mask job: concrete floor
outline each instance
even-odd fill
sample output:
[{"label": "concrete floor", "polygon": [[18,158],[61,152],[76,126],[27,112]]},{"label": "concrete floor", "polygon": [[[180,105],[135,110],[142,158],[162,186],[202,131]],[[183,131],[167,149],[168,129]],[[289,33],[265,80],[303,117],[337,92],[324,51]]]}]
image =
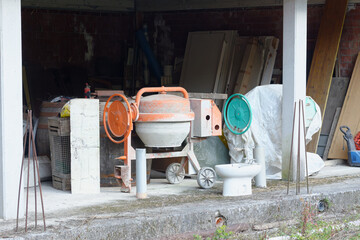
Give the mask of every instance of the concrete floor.
[{"label": "concrete floor", "polygon": [[[107,239],[120,239],[111,235],[115,228],[114,218],[118,221],[115,229],[119,232],[127,221],[131,222],[134,226],[159,215],[164,221],[169,222],[169,218],[175,221],[176,217],[181,219],[184,229],[175,226],[173,231],[170,226],[165,230],[158,226],[153,226],[153,232],[135,236],[130,227],[122,234],[129,234],[130,239],[155,239],[161,236],[173,236],[182,233],[209,229],[212,223],[197,219],[201,216],[213,215],[218,209],[225,212],[232,208],[245,216],[244,211],[251,216],[264,214],[255,208],[243,209],[248,204],[264,204],[271,209],[272,200],[274,205],[285,204],[286,198],[290,205],[301,198],[294,194],[295,184],[290,185],[291,194],[286,196],[286,183],[282,181],[268,181],[268,189],[253,188],[253,196],[224,198],[221,194],[222,190],[222,183],[218,182],[213,189],[199,189],[195,179],[185,179],[181,184],[175,185],[168,184],[165,179],[152,179],[148,187],[148,199],[138,201],[135,196],[137,188],[133,188],[130,194],[120,192],[118,187],[108,188],[102,188],[100,194],[79,194],[75,195],[52,188],[51,182],[43,182],[43,191],[46,219],[48,230],[43,234],[41,230],[42,222],[38,218],[38,228],[34,230],[34,193],[30,190],[29,207],[29,232],[24,234],[24,220],[20,221],[20,229],[18,233],[14,232],[15,221],[8,221],[0,220],[0,238],[11,237],[21,237],[33,239],[63,238],[66,231],[70,240],[79,236],[89,239],[97,239],[86,234],[83,228],[100,221],[108,221],[99,225]],[[360,169],[343,165],[328,164],[315,176],[310,178],[310,193],[308,196],[303,185],[301,197],[320,198],[327,194],[329,198],[334,198],[334,202],[338,201],[334,194],[338,192],[343,198],[345,189],[341,186],[347,186],[346,190],[352,194],[360,189]],[[233,217],[232,224],[239,222],[240,216]],[[187,221],[181,218],[184,212],[189,215]],[[38,205],[38,216],[41,215],[40,203]],[[172,209],[165,214],[163,209]],[[201,221],[197,225],[191,221]],[[249,212],[255,210],[257,214]],[[109,229],[104,229],[105,224]],[[240,210],[239,205],[244,206]]]},{"label": "concrete floor", "polygon": [[[130,201],[136,201],[136,187],[132,187],[132,192],[126,194],[120,192],[119,187],[103,187],[100,194],[71,194],[70,191],[63,191],[52,188],[51,182],[44,182],[43,185],[45,208],[45,213],[51,213],[74,208],[85,207],[100,204],[110,203],[117,200]],[[169,195],[178,195],[185,194],[189,191],[196,191],[205,192],[208,190],[200,189],[195,179],[186,179],[180,184],[174,185],[170,184],[164,179],[152,179],[150,184],[148,186],[148,197],[163,197]],[[357,175],[360,175],[360,167],[353,167],[337,162],[337,165],[329,164],[322,169],[317,175],[310,177],[312,179],[316,179],[337,177]],[[30,191],[29,206],[34,206],[34,192]],[[221,181],[218,181],[216,188],[216,193],[221,194]]]}]

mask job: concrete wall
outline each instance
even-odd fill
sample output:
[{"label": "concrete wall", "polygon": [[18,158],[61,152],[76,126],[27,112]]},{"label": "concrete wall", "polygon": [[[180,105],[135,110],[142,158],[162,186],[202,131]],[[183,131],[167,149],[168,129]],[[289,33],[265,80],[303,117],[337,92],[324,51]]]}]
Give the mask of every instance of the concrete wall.
[{"label": "concrete wall", "polygon": [[[123,64],[127,57],[127,48],[133,45],[133,13],[126,12],[116,13],[87,12],[22,8],[22,31],[23,63],[26,69],[33,106],[36,116],[39,116],[41,101],[46,100],[51,96],[57,96],[62,95],[83,97],[83,90],[89,76],[103,76],[112,78],[112,84],[122,85],[120,78],[123,74]],[[97,87],[107,87],[103,83]]]},{"label": "concrete wall", "polygon": [[[107,58],[110,62],[119,63],[127,56],[127,45],[133,42],[133,13],[102,13],[84,12],[66,11],[46,10],[22,8],[22,20],[23,58],[25,62],[29,63],[38,64],[45,68],[57,68],[66,65],[76,65],[84,67],[89,71],[96,71],[93,69],[96,60],[100,58]],[[121,75],[118,73],[113,73],[113,75]]]}]

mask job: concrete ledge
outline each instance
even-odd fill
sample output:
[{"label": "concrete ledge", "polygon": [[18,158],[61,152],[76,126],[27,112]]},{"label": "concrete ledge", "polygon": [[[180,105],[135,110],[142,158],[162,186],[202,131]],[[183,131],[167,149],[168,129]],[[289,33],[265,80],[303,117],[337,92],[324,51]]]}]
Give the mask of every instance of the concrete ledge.
[{"label": "concrete ledge", "polygon": [[[8,226],[7,231],[1,232],[2,228],[0,226],[0,237],[24,237],[28,239],[152,239],[193,239],[192,234],[215,230],[215,213],[220,212],[227,220],[227,225],[240,228],[257,224],[288,220],[300,217],[305,202],[309,202],[315,207],[320,199],[327,199],[331,204],[330,211],[339,212],[360,205],[360,177],[355,177],[342,180],[336,183],[311,186],[311,194],[295,195],[293,186],[290,195],[286,195],[286,189],[284,183],[276,191],[273,186],[268,189],[254,189],[254,195],[246,197],[235,197],[225,198],[221,196],[221,184],[218,184],[214,190],[206,191],[194,188],[178,195],[173,195],[157,197],[152,196],[148,199],[127,201],[121,200],[72,210],[67,215],[64,211],[51,214],[48,218],[50,222],[47,232],[41,233],[41,221],[37,231],[32,231],[27,234],[22,233],[18,234],[13,232],[11,224],[7,220]],[[302,193],[307,192],[303,188]]]}]

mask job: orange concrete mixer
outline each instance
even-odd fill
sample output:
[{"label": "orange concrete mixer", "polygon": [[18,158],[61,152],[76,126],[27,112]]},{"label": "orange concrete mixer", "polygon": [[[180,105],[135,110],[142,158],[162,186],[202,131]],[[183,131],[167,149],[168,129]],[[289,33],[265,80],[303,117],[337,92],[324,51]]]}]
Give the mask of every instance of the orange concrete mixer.
[{"label": "orange concrete mixer", "polygon": [[[221,121],[221,113],[212,99],[190,99],[186,90],[180,87],[154,87],[152,88],[143,88],[137,93],[135,102],[129,103],[128,99],[123,95],[117,94],[112,95],[106,102],[103,115],[104,128],[109,139],[115,143],[124,143],[124,155],[117,158],[124,161],[124,165],[115,165],[115,176],[121,183],[121,191],[126,192],[131,192],[131,161],[135,159],[135,150],[132,146],[131,141],[131,135],[134,121],[136,133],[147,148],[165,149],[165,151],[157,153],[146,153],[146,159],[156,159],[178,157],[182,157],[181,163],[173,163],[169,165],[166,171],[167,180],[172,184],[179,183],[185,178],[185,164],[189,159],[197,175],[197,180],[200,187],[205,188],[210,188],[214,185],[216,178],[216,174],[213,168],[207,167],[201,168],[193,151],[193,143],[209,136],[219,136],[222,134]],[[182,96],[171,94],[167,92],[180,92]],[[143,97],[143,93],[156,93],[151,95]]]}]

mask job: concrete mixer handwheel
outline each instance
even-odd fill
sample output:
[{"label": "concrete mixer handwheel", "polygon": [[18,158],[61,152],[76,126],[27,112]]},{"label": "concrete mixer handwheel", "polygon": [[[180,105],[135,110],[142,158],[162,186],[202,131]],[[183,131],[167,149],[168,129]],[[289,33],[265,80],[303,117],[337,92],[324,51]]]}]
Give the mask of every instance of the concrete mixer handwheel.
[{"label": "concrete mixer handwheel", "polygon": [[202,188],[206,189],[211,188],[213,187],[216,181],[216,173],[214,169],[210,167],[204,167],[200,169],[198,173],[197,178],[198,185]]},{"label": "concrete mixer handwheel", "polygon": [[[132,126],[131,108],[129,103],[126,98],[126,97],[120,94],[113,94],[107,101],[104,108],[103,118],[104,128],[107,135],[110,140],[115,143],[120,143],[124,142],[131,132]],[[119,97],[126,103],[126,109],[123,103],[118,100],[113,101],[109,106],[109,104],[114,97]],[[121,141],[113,138],[113,136],[118,137],[122,137]]]},{"label": "concrete mixer handwheel", "polygon": [[[172,163],[167,167],[166,172],[166,179],[167,179],[169,183],[173,184],[177,184],[182,182],[185,176],[185,169],[181,167],[181,164],[179,163]],[[183,169],[180,169],[181,168]]]},{"label": "concrete mixer handwheel", "polygon": [[224,120],[227,127],[231,132],[237,135],[240,135],[246,132],[250,127],[252,120],[252,113],[250,104],[246,97],[240,94],[234,94],[228,98],[226,102],[224,107],[223,114]]}]

